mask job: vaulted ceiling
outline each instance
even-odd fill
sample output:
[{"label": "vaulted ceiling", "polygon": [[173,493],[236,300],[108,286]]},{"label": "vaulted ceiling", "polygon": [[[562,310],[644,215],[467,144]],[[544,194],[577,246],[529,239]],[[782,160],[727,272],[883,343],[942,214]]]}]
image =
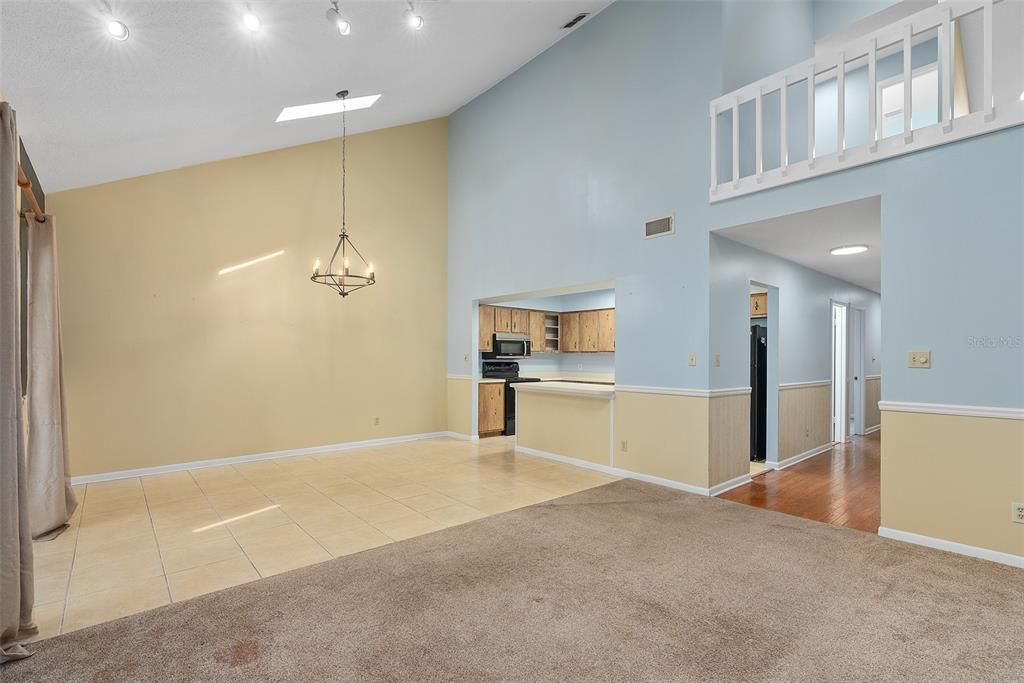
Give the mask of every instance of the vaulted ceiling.
[{"label": "vaulted ceiling", "polygon": [[0,88],[18,111],[19,129],[47,193],[339,136],[340,118],[333,116],[276,124],[281,107],[329,100],[343,87],[354,95],[383,94],[372,108],[349,114],[349,132],[363,132],[449,115],[571,32],[560,27],[580,12],[600,12],[611,0],[423,0],[415,4],[426,25],[416,32],[403,23],[404,2],[381,0],[339,3],[343,14],[352,22],[351,34],[342,38],[325,17],[330,0],[250,0],[263,26],[257,35],[241,28],[247,3],[234,0],[111,0],[113,14],[130,26],[130,39],[120,43],[106,34],[103,0],[4,0],[0,5]]}]

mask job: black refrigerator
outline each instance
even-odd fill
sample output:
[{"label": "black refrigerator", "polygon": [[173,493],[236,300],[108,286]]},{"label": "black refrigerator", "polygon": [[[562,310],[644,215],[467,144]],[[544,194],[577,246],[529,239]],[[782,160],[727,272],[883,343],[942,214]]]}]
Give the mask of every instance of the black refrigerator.
[{"label": "black refrigerator", "polygon": [[750,336],[750,378],[751,394],[750,417],[750,460],[755,461],[764,461],[766,457],[766,409],[767,387],[767,328],[760,325],[752,325]]}]

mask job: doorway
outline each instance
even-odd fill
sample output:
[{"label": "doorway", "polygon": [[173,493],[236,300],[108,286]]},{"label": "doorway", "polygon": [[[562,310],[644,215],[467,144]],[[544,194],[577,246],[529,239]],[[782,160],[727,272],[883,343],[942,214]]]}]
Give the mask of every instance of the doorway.
[{"label": "doorway", "polygon": [[848,433],[847,414],[847,345],[848,341],[847,332],[847,304],[832,301],[831,305],[832,309],[832,383],[831,387],[832,401],[832,440],[836,443],[841,443],[845,441]]}]

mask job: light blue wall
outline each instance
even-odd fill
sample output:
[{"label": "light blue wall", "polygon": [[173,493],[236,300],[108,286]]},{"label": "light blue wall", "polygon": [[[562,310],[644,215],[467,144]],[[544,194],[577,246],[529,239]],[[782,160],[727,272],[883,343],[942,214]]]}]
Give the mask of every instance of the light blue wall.
[{"label": "light blue wall", "polygon": [[896,4],[895,0],[813,0],[813,19],[812,24],[814,40],[818,40],[853,23]]},{"label": "light blue wall", "polygon": [[[615,281],[617,329],[615,372],[620,384],[700,388],[707,387],[708,304],[706,231],[708,168],[707,112],[709,99],[720,92],[720,6],[710,2],[617,2],[491,90],[456,112],[449,123],[449,373],[469,374],[464,354],[473,359],[472,300],[602,281]],[[641,239],[644,220],[675,213],[676,234],[649,240]],[[696,368],[688,368],[686,356],[693,351],[702,360]]]},{"label": "light blue wall", "polygon": [[615,307],[615,289],[603,289],[562,295],[529,298],[510,301],[503,301],[494,305],[515,308],[523,308],[556,312],[589,310]]},{"label": "light blue wall", "polygon": [[[450,117],[449,135],[449,373],[468,374],[473,343],[473,299],[614,279],[617,315],[617,383],[708,389],[709,338],[725,338],[710,310],[708,231],[876,195],[882,196],[883,399],[900,401],[1024,407],[1024,269],[1024,128],[1013,129],[710,205],[708,201],[708,101],[721,93],[721,6],[711,2],[632,2],[620,0],[564,40]],[[638,238],[643,220],[668,213],[676,214],[676,235],[652,240]],[[931,370],[906,369],[906,353],[917,350],[933,351]],[[686,367],[686,353],[698,353],[698,367]],[[998,340],[993,348],[979,348],[978,340]],[[495,259],[495,243],[506,251]]]},{"label": "light blue wall", "polygon": [[552,354],[535,355],[530,358],[518,361],[520,365],[520,376],[527,377],[538,375],[551,375],[571,373],[573,375],[589,374],[605,376],[609,375],[614,376],[615,370],[615,353],[561,354]]},{"label": "light blue wall", "polygon": [[881,301],[878,294],[713,234],[710,241],[711,258],[711,351],[721,355],[722,366],[711,368],[711,389],[749,386],[749,301],[751,281],[778,288],[778,382],[785,383],[827,380],[831,378],[831,300],[866,309],[865,374],[880,374],[881,322]]},{"label": "light blue wall", "polygon": [[725,0],[721,3],[722,47],[722,92],[729,92],[807,59],[813,55],[813,3],[809,0]]}]

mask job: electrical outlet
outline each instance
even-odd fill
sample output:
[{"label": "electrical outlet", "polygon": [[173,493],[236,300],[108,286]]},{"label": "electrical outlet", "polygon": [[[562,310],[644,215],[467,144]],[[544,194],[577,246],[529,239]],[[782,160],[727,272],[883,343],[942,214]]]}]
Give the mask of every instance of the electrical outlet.
[{"label": "electrical outlet", "polygon": [[690,353],[689,356],[688,361],[688,365],[691,367],[696,367],[697,363],[697,357],[695,353]]},{"label": "electrical outlet", "polygon": [[1012,505],[1012,516],[1011,518],[1012,522],[1024,524],[1024,502],[1014,502]]},{"label": "electrical outlet", "polygon": [[621,444],[621,448],[622,452],[628,452],[628,441],[626,440],[622,440]]},{"label": "electrical outlet", "polygon": [[374,427],[375,426],[379,426],[380,424],[380,418],[379,416],[375,416],[373,420]]},{"label": "electrical outlet", "polygon": [[916,351],[908,353],[907,367],[912,368],[930,368],[930,351]]},{"label": "electrical outlet", "polygon": [[721,363],[720,354],[715,354],[714,359],[714,363],[715,367],[720,367]]}]

